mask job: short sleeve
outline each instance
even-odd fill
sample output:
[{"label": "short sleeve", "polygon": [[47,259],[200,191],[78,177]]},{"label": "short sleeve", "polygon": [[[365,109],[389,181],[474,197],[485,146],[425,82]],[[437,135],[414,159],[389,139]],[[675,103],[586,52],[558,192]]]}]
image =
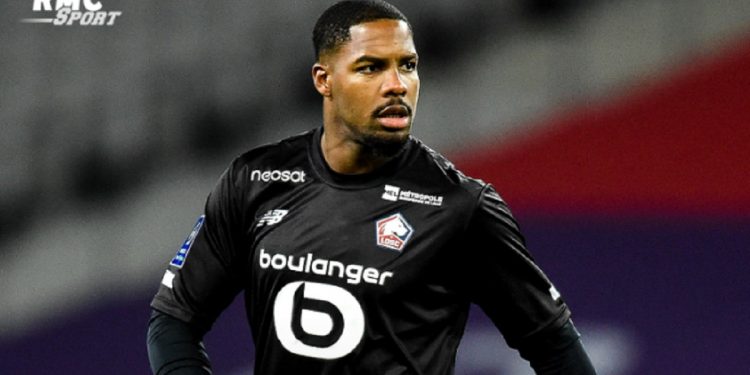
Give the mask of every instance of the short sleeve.
[{"label": "short sleeve", "polygon": [[481,307],[499,329],[510,346],[515,348],[531,335],[547,328],[552,329],[562,326],[570,317],[570,312],[555,288],[535,262],[526,248],[524,239],[515,220],[506,204],[491,186],[487,185],[482,192],[475,211],[467,229],[466,236],[469,247],[462,259],[465,286],[472,301]]},{"label": "short sleeve", "polygon": [[207,199],[203,215],[199,218],[193,230],[169,263],[158,291],[151,304],[152,307],[186,322],[200,324],[208,328],[218,316],[232,301],[243,287],[241,256],[241,250],[247,249],[242,220],[242,185],[237,182],[235,176],[235,164],[232,164],[223,174]]}]

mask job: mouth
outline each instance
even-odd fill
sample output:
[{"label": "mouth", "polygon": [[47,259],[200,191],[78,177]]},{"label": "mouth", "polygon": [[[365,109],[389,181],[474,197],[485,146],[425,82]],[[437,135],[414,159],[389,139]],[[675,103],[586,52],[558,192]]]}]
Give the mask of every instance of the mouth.
[{"label": "mouth", "polygon": [[404,104],[392,104],[388,105],[376,112],[376,117],[379,123],[384,127],[389,129],[398,130],[408,127],[411,113],[410,108]]}]

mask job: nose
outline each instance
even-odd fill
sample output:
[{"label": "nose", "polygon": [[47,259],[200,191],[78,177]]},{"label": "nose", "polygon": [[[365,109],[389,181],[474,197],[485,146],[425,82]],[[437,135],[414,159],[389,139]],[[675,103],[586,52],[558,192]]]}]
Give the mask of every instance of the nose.
[{"label": "nose", "polygon": [[398,68],[393,69],[389,69],[385,75],[383,84],[382,89],[384,96],[404,96],[407,92],[407,86],[404,78]]}]

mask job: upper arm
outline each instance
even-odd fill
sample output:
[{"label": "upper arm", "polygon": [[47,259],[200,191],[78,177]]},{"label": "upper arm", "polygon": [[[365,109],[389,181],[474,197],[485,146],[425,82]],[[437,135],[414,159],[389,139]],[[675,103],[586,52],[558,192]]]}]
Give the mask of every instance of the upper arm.
[{"label": "upper arm", "polygon": [[169,264],[159,289],[152,303],[153,307],[187,322],[197,321],[209,326],[222,310],[228,306],[242,287],[241,262],[246,234],[242,211],[243,203],[241,187],[237,180],[235,164],[226,170],[207,199],[203,214],[189,237],[183,244],[180,251]]},{"label": "upper arm", "polygon": [[491,186],[487,185],[483,190],[466,233],[468,248],[462,262],[466,281],[465,286],[473,302],[479,305],[501,331],[509,345],[516,347],[526,338],[547,327],[558,327],[565,323],[571,314],[548,278],[537,265],[527,249],[518,225],[506,204]]}]

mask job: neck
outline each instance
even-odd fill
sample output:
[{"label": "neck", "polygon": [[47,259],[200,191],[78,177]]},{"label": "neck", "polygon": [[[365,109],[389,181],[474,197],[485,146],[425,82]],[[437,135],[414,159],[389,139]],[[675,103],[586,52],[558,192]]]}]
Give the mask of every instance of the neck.
[{"label": "neck", "polygon": [[395,157],[395,155],[391,156],[380,155],[372,149],[345,137],[339,135],[325,127],[321,140],[321,149],[325,161],[332,170],[341,174],[363,174],[371,172],[382,166]]}]

